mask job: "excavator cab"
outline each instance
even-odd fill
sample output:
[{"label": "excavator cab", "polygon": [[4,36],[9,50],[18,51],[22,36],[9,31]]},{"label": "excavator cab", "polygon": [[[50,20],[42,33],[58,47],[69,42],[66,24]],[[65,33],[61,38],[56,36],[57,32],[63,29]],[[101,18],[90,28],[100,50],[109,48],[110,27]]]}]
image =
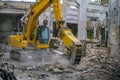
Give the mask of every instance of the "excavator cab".
[{"label": "excavator cab", "polygon": [[38,30],[37,33],[37,38],[36,36],[37,43],[39,48],[49,48],[49,28],[43,25],[41,26],[39,26],[37,30]]},{"label": "excavator cab", "polygon": [[45,26],[40,26],[39,28],[38,26],[38,31],[37,40],[39,40],[40,44],[48,44],[49,40],[49,28]]}]

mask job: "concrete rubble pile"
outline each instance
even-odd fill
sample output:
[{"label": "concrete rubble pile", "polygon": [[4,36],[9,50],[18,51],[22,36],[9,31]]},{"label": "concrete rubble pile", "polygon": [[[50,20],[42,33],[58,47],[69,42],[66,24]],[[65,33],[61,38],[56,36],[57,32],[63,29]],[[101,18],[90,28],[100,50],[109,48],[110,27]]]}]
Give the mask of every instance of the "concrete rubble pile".
[{"label": "concrete rubble pile", "polygon": [[109,54],[109,50],[106,48],[92,48],[90,49],[86,49],[88,50],[86,56],[87,54],[87,56],[83,58],[80,64],[81,65],[79,65],[74,69],[77,69],[79,72],[75,75],[82,77],[82,80],[120,80],[120,61],[119,63],[120,58],[119,58],[120,56],[114,57],[110,57]]},{"label": "concrete rubble pile", "polygon": [[[11,63],[15,65],[15,71],[14,69],[15,75],[16,75],[18,80],[120,80],[120,65],[119,58],[120,56],[114,57],[110,57],[109,54],[109,49],[107,48],[101,47],[99,48],[94,45],[90,45],[90,44],[86,46],[86,57],[83,57],[79,65],[69,65],[69,64],[65,58],[60,55],[53,53],[47,53],[46,51],[42,51],[42,53],[37,53],[39,52],[33,53],[31,52],[33,51],[28,51],[27,54],[29,54],[28,59],[30,60],[27,60],[23,62],[14,61],[10,60],[8,56],[4,56],[7,54],[9,54],[7,51],[3,53],[5,53],[1,59],[3,59],[2,62],[6,62]],[[33,55],[29,58],[30,54],[35,54]],[[37,60],[36,58],[42,58]],[[43,59],[44,57],[44,61]],[[47,56],[48,55],[50,56]]]}]

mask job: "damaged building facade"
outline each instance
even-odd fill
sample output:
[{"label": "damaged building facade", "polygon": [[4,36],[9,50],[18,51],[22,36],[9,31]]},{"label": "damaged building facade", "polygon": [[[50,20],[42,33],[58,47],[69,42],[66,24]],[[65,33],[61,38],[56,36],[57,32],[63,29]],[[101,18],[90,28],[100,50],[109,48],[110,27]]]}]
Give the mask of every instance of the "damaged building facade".
[{"label": "damaged building facade", "polygon": [[[56,36],[56,27],[58,24],[56,25],[57,20],[54,14],[54,9],[57,6],[51,5],[46,8],[43,8],[42,14],[38,18],[37,14],[38,21],[26,18],[30,15],[30,18],[34,14],[33,5],[39,6],[40,7],[44,5],[37,5],[37,2],[43,1],[43,3],[48,3],[44,1],[50,1],[48,0],[33,0],[33,2],[29,2],[32,0],[4,0],[0,2],[0,62],[1,60],[0,66],[0,70],[5,68],[8,62],[9,64],[14,65],[13,70],[15,75],[18,80],[120,80],[120,0],[61,0],[62,10],[63,18],[61,19],[65,21],[64,28],[59,29],[57,30],[61,31],[59,36]],[[44,31],[47,31],[48,28],[48,39],[44,38],[41,40],[41,35],[46,36]],[[55,47],[51,47],[51,43],[49,39],[55,41]],[[17,47],[11,46],[10,43],[10,39],[12,43],[17,43]],[[23,27],[24,24],[20,23],[23,22],[28,24],[29,21],[29,25]],[[42,46],[44,47],[40,48],[38,45],[43,41]],[[47,43],[47,48],[43,46],[43,43]],[[31,25],[38,25],[32,28],[31,29]],[[37,7],[36,11],[40,11]],[[6,64],[4,67],[2,63]],[[20,36],[24,33],[25,35]],[[28,44],[27,46],[26,48],[26,44]],[[43,27],[43,34],[42,32]],[[1,80],[1,74],[0,77]],[[22,43],[22,48],[21,46]]]}]

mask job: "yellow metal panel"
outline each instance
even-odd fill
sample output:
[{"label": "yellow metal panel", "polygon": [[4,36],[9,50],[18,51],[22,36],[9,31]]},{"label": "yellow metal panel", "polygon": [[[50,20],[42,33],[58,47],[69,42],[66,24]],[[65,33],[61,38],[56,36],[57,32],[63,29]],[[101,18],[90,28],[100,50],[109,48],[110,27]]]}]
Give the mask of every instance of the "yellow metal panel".
[{"label": "yellow metal panel", "polygon": [[21,45],[21,40],[22,36],[20,35],[10,35],[10,46],[15,47],[20,47]]},{"label": "yellow metal panel", "polygon": [[13,47],[23,48],[27,47],[27,43],[24,39],[23,41],[23,35],[10,35],[10,38],[9,45]]},{"label": "yellow metal panel", "polygon": [[16,35],[10,35],[10,38],[9,45],[13,47],[19,47],[20,45],[20,40],[19,42],[16,38]]},{"label": "yellow metal panel", "polygon": [[28,44],[26,40],[23,40],[21,43],[21,48],[27,48],[28,46]]},{"label": "yellow metal panel", "polygon": [[63,40],[65,45],[69,48],[71,47],[73,43],[80,43],[80,41],[76,38],[75,37],[72,33],[70,29],[63,29],[61,33],[62,33],[61,36],[62,40]]},{"label": "yellow metal panel", "polygon": [[63,18],[62,13],[62,7],[60,1],[61,0],[53,0],[53,6],[55,19],[58,21],[62,20],[62,16]]},{"label": "yellow metal panel", "polygon": [[40,44],[39,40],[38,42],[37,40],[36,46],[37,48],[41,48],[44,49],[49,48],[49,41],[48,44]]}]

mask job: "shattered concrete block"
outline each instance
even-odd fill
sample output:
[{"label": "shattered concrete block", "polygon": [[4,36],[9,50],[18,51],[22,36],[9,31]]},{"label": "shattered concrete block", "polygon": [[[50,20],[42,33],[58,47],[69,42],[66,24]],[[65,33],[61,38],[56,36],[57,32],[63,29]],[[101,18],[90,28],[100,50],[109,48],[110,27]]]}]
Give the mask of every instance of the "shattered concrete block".
[{"label": "shattered concrete block", "polygon": [[54,71],[51,73],[62,73],[63,71],[57,68],[55,68],[51,71]]}]

